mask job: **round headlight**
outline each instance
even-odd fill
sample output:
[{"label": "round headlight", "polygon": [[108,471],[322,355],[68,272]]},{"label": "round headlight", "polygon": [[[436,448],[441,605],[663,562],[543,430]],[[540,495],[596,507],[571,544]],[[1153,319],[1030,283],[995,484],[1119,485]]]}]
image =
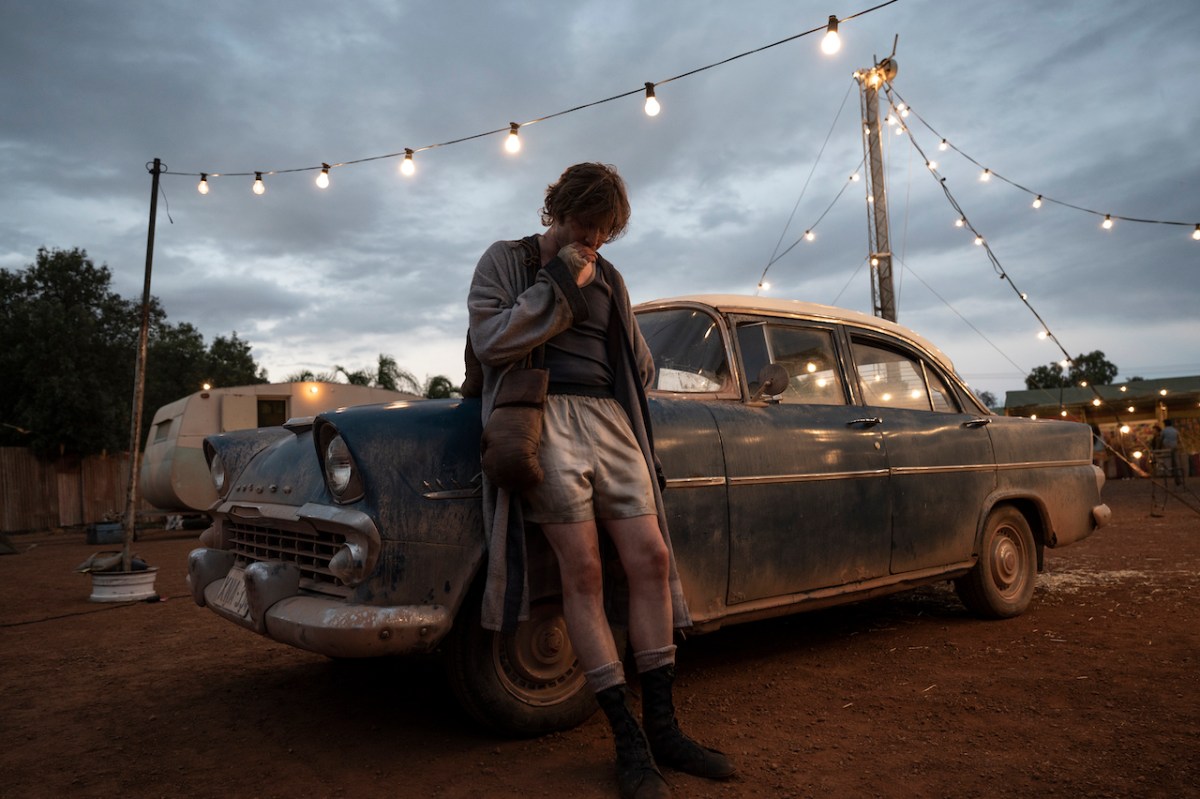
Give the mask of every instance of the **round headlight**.
[{"label": "round headlight", "polygon": [[326,448],[325,467],[326,478],[330,489],[336,496],[341,497],[350,485],[352,480],[354,467],[348,447],[341,436],[335,436],[329,442]]},{"label": "round headlight", "polygon": [[222,459],[220,453],[214,453],[209,466],[211,479],[218,494],[222,494],[224,490],[226,482],[226,470]]}]

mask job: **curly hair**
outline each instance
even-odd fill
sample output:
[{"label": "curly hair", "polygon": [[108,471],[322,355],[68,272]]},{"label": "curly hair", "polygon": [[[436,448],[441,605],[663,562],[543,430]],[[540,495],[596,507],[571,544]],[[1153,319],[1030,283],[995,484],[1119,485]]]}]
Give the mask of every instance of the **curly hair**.
[{"label": "curly hair", "polygon": [[542,224],[549,226],[554,222],[564,222],[568,219],[605,232],[605,242],[619,238],[625,232],[631,213],[624,181],[613,166],[597,163],[582,163],[568,167],[556,182],[548,186],[545,193],[545,204],[540,211]]}]

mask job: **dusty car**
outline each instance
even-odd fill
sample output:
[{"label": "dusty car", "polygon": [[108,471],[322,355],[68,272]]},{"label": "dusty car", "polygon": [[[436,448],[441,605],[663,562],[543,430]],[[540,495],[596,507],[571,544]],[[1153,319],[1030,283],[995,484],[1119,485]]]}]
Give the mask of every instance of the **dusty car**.
[{"label": "dusty car", "polygon": [[[1100,502],[1104,476],[1092,465],[1090,428],[1082,424],[996,416],[984,409],[937,348],[900,325],[850,311],[800,302],[731,296],[692,296],[645,303],[634,309],[658,368],[649,396],[656,448],[666,478],[665,501],[678,566],[697,634],[729,624],[849,602],[939,581],[953,581],[966,607],[983,617],[1012,617],[1028,607],[1045,548],[1071,544],[1108,521],[1108,508]],[[485,631],[477,620],[485,550],[481,505],[478,399],[403,402],[331,411],[271,428],[209,436],[204,447],[219,500],[210,510],[214,521],[189,559],[189,587],[197,604],[276,641],[338,658],[439,652],[455,695],[472,716],[500,731],[532,735],[576,725],[595,709],[565,630],[554,569],[531,568],[532,615],[511,635]],[[529,543],[531,561],[552,557],[533,529]]]}]

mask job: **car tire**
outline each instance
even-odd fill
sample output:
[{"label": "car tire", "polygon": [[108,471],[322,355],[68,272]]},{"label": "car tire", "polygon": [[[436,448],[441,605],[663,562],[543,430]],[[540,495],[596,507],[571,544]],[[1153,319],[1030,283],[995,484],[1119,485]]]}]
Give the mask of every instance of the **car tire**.
[{"label": "car tire", "polygon": [[473,593],[467,599],[446,641],[444,652],[447,676],[453,693],[469,716],[493,730],[508,736],[531,737],[575,727],[591,716],[597,707],[567,634],[560,598],[556,597],[532,603],[529,620],[521,622],[512,633],[499,633],[484,629],[480,623],[480,601],[477,593]]},{"label": "car tire", "polygon": [[979,558],[970,572],[954,582],[959,597],[970,611],[984,618],[999,619],[1015,617],[1026,610],[1032,598],[1036,576],[1037,556],[1034,539],[1027,520],[1019,510],[1012,506],[1002,506],[992,510],[985,521]]}]

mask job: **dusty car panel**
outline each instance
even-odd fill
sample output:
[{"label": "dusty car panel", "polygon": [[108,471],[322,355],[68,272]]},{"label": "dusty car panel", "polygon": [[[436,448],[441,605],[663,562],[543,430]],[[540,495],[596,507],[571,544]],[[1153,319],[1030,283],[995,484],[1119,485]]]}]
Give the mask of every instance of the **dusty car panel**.
[{"label": "dusty car panel", "polygon": [[[727,624],[870,597],[937,580],[954,580],[967,606],[987,618],[1016,615],[1028,606],[1043,548],[1077,541],[1107,521],[1085,425],[1033,421],[992,416],[975,400],[943,353],[900,325],[824,306],[746,297],[696,296],[647,303],[635,309],[658,369],[648,397],[657,450],[666,480],[665,505],[681,578],[698,633]],[[454,691],[474,717],[504,731],[531,735],[576,724],[594,710],[563,624],[553,559],[535,527],[527,530],[533,616],[512,634],[486,632],[478,625],[478,582],[486,557],[481,506],[479,401],[471,399],[396,403],[331,411],[266,432],[234,433],[207,438],[205,452],[219,480],[214,522],[189,560],[189,581],[195,602],[244,627],[286,644],[338,657],[442,651]]]}]

